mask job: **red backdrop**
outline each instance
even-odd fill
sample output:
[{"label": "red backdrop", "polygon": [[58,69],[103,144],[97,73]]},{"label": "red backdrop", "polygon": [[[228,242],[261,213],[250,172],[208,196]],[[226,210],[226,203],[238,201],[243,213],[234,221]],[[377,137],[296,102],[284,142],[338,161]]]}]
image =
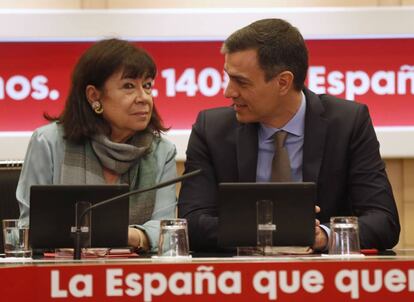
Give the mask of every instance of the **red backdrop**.
[{"label": "red backdrop", "polygon": [[[353,39],[333,40],[307,40],[310,56],[310,66],[307,81],[308,87],[318,93],[327,93],[356,100],[368,104],[375,126],[414,126],[414,103],[413,99],[414,91],[414,39]],[[69,89],[71,72],[81,54],[90,46],[92,42],[0,42],[0,131],[31,131],[46,122],[42,116],[44,112],[54,115],[61,113]],[[183,42],[170,41],[166,42],[137,42],[137,44],[146,49],[153,55],[158,67],[158,74],[155,85],[156,91],[155,102],[166,124],[174,129],[190,129],[198,112],[203,109],[220,106],[227,106],[231,103],[223,97],[223,90],[226,84],[226,78],[223,73],[223,57],[220,53],[221,41],[189,41]]]}]

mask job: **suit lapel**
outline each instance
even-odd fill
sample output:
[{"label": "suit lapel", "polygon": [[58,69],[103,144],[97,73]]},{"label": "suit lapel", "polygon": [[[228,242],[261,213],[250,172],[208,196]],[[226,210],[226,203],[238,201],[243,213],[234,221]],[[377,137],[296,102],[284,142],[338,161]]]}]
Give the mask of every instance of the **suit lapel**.
[{"label": "suit lapel", "polygon": [[324,151],[326,134],[328,125],[326,120],[323,116],[324,109],[320,99],[317,95],[306,89],[304,91],[306,97],[307,105],[305,120],[305,131],[303,153],[303,181],[308,181],[317,182],[321,166]]},{"label": "suit lapel", "polygon": [[257,124],[242,124],[237,128],[236,135],[237,161],[239,178],[239,182],[255,182],[256,180],[257,159],[258,153],[258,143]]}]

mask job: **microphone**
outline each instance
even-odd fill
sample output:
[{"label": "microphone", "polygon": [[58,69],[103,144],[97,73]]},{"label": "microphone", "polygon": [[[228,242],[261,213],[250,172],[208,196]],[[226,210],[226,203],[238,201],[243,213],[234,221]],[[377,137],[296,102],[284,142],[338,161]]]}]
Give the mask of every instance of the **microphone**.
[{"label": "microphone", "polygon": [[81,260],[81,249],[80,245],[81,239],[81,232],[82,234],[81,228],[79,225],[83,220],[86,214],[88,214],[91,210],[104,205],[130,196],[136,194],[142,193],[171,185],[180,182],[185,179],[193,177],[200,174],[203,171],[200,169],[184,174],[183,175],[161,183],[157,184],[153,186],[141,189],[134,190],[117,196],[104,200],[93,205],[84,210],[76,221],[75,232],[74,256],[74,260]]}]

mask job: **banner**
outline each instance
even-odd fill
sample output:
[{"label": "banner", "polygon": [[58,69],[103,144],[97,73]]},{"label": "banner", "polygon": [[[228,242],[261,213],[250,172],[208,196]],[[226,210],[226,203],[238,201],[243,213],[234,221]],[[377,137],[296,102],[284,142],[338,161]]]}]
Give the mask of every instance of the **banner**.
[{"label": "banner", "polygon": [[412,260],[393,259],[341,260],[296,260],[276,259],[264,261],[244,260],[234,261],[206,261],[195,263],[165,263],[137,262],[105,263],[104,260],[96,264],[91,263],[43,264],[41,260],[34,265],[26,263],[21,266],[11,265],[0,267],[0,291],[3,301],[143,301],[147,302],[168,301],[190,302],[195,301],[238,301],[242,302],[259,301],[334,301],[338,302],[361,301],[388,301],[411,302],[414,298],[414,269]]},{"label": "banner", "polygon": [[[375,126],[414,126],[414,58],[414,39],[406,39],[354,39],[306,40],[309,49],[310,65],[307,80],[307,86],[316,93],[326,93],[368,104]],[[93,42],[0,42],[0,131],[31,131],[46,123],[43,113],[56,116],[62,111],[70,85],[72,70],[81,55]],[[208,108],[231,105],[231,101],[224,98],[223,93],[228,79],[223,71],[224,57],[220,53],[221,41],[164,41],[162,42],[134,42],[148,51],[156,60],[158,71],[154,91],[155,103],[166,125],[174,129],[190,129],[199,111]]]}]

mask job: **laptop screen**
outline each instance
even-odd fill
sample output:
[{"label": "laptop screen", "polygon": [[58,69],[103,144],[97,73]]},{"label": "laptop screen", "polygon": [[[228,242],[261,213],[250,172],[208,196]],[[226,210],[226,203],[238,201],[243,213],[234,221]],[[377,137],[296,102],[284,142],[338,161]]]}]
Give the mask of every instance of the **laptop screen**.
[{"label": "laptop screen", "polygon": [[276,229],[273,233],[273,246],[312,246],[314,241],[315,231],[315,218],[316,184],[311,182],[291,183],[286,183],[277,182],[273,183],[219,183],[219,218],[218,245],[221,247],[228,247],[257,246],[257,225],[256,202],[259,200],[271,200],[273,204],[273,221]]},{"label": "laptop screen", "polygon": [[[75,225],[75,203],[78,201],[87,201],[93,204],[126,193],[129,189],[128,185],[36,185],[31,187],[30,194],[30,221],[29,238],[32,249],[42,249],[65,248],[73,247],[74,242],[71,233],[71,227]],[[91,247],[122,247],[127,246],[128,238],[129,210],[129,198],[128,197],[109,203],[97,208],[93,209],[91,215]]]}]

